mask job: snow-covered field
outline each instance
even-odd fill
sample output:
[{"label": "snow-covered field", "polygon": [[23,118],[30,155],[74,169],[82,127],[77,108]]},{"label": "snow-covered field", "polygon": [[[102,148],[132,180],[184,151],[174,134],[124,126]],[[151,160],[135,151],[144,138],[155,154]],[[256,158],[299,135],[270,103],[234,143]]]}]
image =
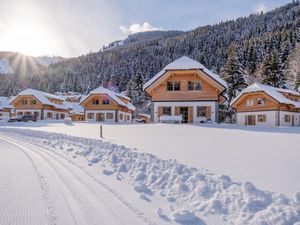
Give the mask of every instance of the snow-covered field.
[{"label": "snow-covered field", "polygon": [[57,158],[64,158],[70,163],[77,166],[93,176],[113,193],[115,197],[130,209],[133,214],[131,224],[135,224],[135,216],[146,224],[223,224],[223,220],[233,224],[295,224],[300,218],[300,182],[299,147],[300,128],[244,128],[235,126],[223,125],[198,126],[188,125],[153,124],[145,125],[103,125],[104,139],[99,139],[99,124],[83,123],[75,123],[71,125],[66,125],[62,123],[53,123],[40,122],[36,123],[21,123],[10,125],[2,124],[0,135],[4,135],[4,139],[16,142],[12,137],[22,139],[21,146],[27,145],[22,142],[25,141],[41,147],[40,152],[55,152]]}]

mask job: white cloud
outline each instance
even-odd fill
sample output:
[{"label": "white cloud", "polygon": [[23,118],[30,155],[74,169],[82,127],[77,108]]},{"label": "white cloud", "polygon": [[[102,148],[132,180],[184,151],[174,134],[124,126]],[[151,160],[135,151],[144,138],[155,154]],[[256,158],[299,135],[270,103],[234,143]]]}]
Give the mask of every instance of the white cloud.
[{"label": "white cloud", "polygon": [[263,13],[267,12],[267,7],[265,3],[261,3],[256,5],[255,4],[254,9],[255,13],[258,13],[259,14],[263,12]]},{"label": "white cloud", "polygon": [[134,33],[150,31],[162,30],[161,28],[155,27],[148,23],[149,22],[145,22],[142,24],[135,23],[133,24],[129,27],[128,28],[124,26],[121,26],[119,27],[122,32],[128,35],[130,34],[134,34]]}]

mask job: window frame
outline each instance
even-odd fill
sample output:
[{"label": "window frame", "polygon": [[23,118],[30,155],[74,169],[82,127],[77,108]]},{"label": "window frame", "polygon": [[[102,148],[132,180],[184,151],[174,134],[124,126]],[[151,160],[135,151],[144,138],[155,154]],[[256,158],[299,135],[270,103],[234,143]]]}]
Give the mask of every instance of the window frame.
[{"label": "window frame", "polygon": [[[202,90],[202,86],[200,81],[196,80],[197,81],[188,81],[188,91],[201,91]],[[197,85],[195,84],[199,84],[199,86],[198,87],[201,89],[196,89],[196,87]],[[192,89],[189,88],[192,87]]]},{"label": "window frame", "polygon": [[257,122],[262,123],[263,123],[267,122],[267,118],[266,114],[258,114],[257,117]]},{"label": "window frame", "polygon": [[181,82],[179,81],[167,81],[166,90],[169,91],[181,91]]},{"label": "window frame", "polygon": [[291,115],[285,114],[284,116],[284,120],[286,123],[290,123],[291,121]]},{"label": "window frame", "polygon": [[103,105],[109,105],[110,103],[109,99],[103,99],[102,102]]},{"label": "window frame", "polygon": [[[197,106],[197,117],[206,117],[207,107],[208,106]],[[202,114],[200,114],[200,110],[202,107],[202,111],[203,109],[205,110],[201,112],[203,113],[204,111],[204,115]]]},{"label": "window frame", "polygon": [[28,100],[26,99],[22,99],[21,102],[22,105],[28,105]]},{"label": "window frame", "polygon": [[258,98],[257,101],[257,105],[264,106],[266,103],[266,98],[265,98],[261,97],[263,98]]},{"label": "window frame", "polygon": [[[114,114],[111,112],[107,112],[105,116],[106,118],[106,119],[110,120],[114,119]],[[109,116],[108,117],[108,115],[109,115]]]},{"label": "window frame", "polygon": [[[254,105],[254,99],[252,98],[247,98],[246,102],[246,106],[249,107],[255,106]],[[251,103],[251,104],[250,105],[250,103]]]},{"label": "window frame", "polygon": [[[171,116],[172,114],[172,107],[170,106],[162,106],[162,115],[164,115]],[[164,113],[167,112],[169,113]]]},{"label": "window frame", "polygon": [[92,101],[92,105],[99,105],[100,103],[99,99],[93,99]]},{"label": "window frame", "polygon": [[93,113],[87,113],[87,119],[94,119],[95,118],[95,114]]}]

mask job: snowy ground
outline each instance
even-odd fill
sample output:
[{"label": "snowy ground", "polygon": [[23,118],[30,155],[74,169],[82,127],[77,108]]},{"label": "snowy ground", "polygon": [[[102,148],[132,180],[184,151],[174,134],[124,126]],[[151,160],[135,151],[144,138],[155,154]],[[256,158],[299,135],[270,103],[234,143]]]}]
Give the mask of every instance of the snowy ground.
[{"label": "snowy ground", "polygon": [[[224,174],[242,182],[249,181],[255,183],[257,187],[279,193],[283,193],[292,197],[296,191],[300,191],[300,127],[290,128],[249,128],[231,125],[218,125],[202,126],[161,124],[135,125],[113,125],[105,124],[103,127],[103,133],[105,140],[132,148],[136,148],[139,151],[150,153],[155,155],[163,159],[176,159],[181,163],[198,168],[205,168],[217,174]],[[94,138],[99,139],[99,124],[95,123],[74,123],[71,127],[61,123],[45,123],[20,124],[13,124],[16,126],[38,130],[62,133],[80,137]]]},{"label": "snowy ground", "polygon": [[[300,128],[250,128],[246,129],[234,126],[216,126],[204,127],[188,125],[168,125],[164,124],[146,125],[103,125],[104,141],[99,138],[99,124],[79,123],[68,126],[61,123],[49,123],[39,122],[25,124],[19,123],[0,129],[0,136],[6,140],[18,145],[28,154],[43,155],[43,160],[34,157],[33,162],[37,161],[39,173],[43,173],[43,165],[49,163],[48,168],[44,167],[44,172],[56,169],[53,173],[42,175],[46,187],[59,183],[67,190],[61,195],[71,195],[66,201],[71,209],[71,215],[81,215],[82,224],[91,224],[98,222],[109,224],[222,224],[228,223],[239,224],[293,224],[300,219],[300,194],[295,194],[299,187],[299,152],[298,148]],[[62,204],[48,196],[47,200],[48,214],[57,220],[62,219],[67,210],[58,210],[59,213],[49,212],[49,207],[55,209]],[[114,217],[106,206],[114,211],[119,210],[128,216],[128,221],[124,223],[111,219]],[[108,199],[97,199],[97,195],[85,196],[84,193],[99,190],[99,196],[109,196],[117,202],[113,204],[104,204]],[[97,210],[106,209],[105,217],[98,218]],[[97,203],[103,206],[94,210],[87,210]],[[67,224],[71,221],[64,220],[57,224]],[[69,134],[73,136],[60,135],[53,132]],[[56,175],[62,179],[51,181]],[[0,142],[1,147],[8,144]],[[258,189],[268,190],[276,192],[262,191]],[[46,195],[54,191],[46,191]],[[34,145],[26,144],[24,140]],[[144,151],[153,155],[141,153]],[[287,195],[279,194],[281,191]],[[113,143],[125,145],[121,146]]]}]

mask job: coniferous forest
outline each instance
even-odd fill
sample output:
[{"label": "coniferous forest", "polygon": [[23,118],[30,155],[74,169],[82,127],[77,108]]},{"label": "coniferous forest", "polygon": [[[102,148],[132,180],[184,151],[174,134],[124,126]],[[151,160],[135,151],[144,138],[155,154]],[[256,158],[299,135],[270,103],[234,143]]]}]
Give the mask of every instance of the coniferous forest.
[{"label": "coniferous forest", "polygon": [[300,85],[300,4],[298,0],[286,5],[266,13],[256,14],[234,20],[219,23],[219,24],[200,27],[187,32],[171,31],[158,31],[141,33],[130,36],[120,45],[108,48],[102,48],[99,52],[91,53],[52,64],[48,67],[41,67],[33,71],[29,71],[25,74],[14,73],[10,74],[1,74],[0,79],[0,95],[14,95],[25,88],[29,87],[51,92],[77,91],[84,94],[101,85],[116,91],[127,91],[129,96],[142,111],[147,101],[147,97],[142,90],[142,85],[163,68],[167,64],[184,55],[188,56],[202,63],[209,69],[222,76],[229,83],[228,95],[231,100],[241,89],[255,81],[278,87],[297,89]]}]

